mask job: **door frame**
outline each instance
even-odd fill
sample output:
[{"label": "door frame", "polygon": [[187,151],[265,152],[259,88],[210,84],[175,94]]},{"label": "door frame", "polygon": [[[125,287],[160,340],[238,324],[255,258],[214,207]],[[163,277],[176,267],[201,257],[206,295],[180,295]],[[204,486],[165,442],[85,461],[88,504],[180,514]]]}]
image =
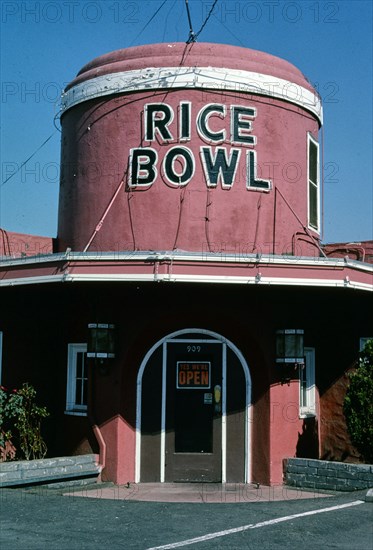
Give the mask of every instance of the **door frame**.
[{"label": "door frame", "polygon": [[[191,342],[218,344],[222,345],[222,414],[221,418],[222,436],[222,473],[221,478],[223,483],[226,482],[226,383],[227,361],[227,347],[236,355],[243,369],[246,383],[245,424],[245,483],[251,483],[251,434],[252,418],[251,395],[251,377],[248,365],[241,351],[229,340],[217,333],[209,330],[197,328],[187,328],[169,334],[154,344],[147,352],[139,368],[137,379],[136,412],[136,445],[135,468],[135,482],[139,483],[141,479],[141,420],[142,398],[142,377],[148,361],[157,348],[162,346],[163,350],[162,357],[162,388],[161,411],[160,482],[165,482],[166,432],[166,383],[167,361],[167,343],[186,343]],[[192,334],[196,337],[181,338],[186,334]],[[203,339],[204,335],[210,337]]]}]

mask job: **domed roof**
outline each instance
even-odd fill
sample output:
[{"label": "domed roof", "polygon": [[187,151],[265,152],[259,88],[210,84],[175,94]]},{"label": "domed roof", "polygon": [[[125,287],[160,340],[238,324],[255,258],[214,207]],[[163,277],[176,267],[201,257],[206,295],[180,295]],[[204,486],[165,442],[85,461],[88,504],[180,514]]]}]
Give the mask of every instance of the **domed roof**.
[{"label": "domed roof", "polygon": [[314,92],[314,89],[300,70],[287,61],[267,53],[242,47],[223,44],[209,43],[161,43],[133,47],[114,51],[95,58],[81,69],[75,79],[67,86],[66,90],[79,83],[100,76],[125,71],[129,71],[154,67],[165,67],[176,66],[229,68],[274,76],[300,85]]},{"label": "domed roof", "polygon": [[322,124],[322,109],[320,97],[301,71],[287,61],[267,53],[246,48],[222,44],[206,43],[160,43],[140,46],[117,50],[98,57],[84,66],[73,81],[67,86],[62,97],[62,113],[81,102],[104,96],[121,93],[138,92],[143,90],[175,88],[232,90],[239,92],[267,96],[294,103],[311,112]]}]

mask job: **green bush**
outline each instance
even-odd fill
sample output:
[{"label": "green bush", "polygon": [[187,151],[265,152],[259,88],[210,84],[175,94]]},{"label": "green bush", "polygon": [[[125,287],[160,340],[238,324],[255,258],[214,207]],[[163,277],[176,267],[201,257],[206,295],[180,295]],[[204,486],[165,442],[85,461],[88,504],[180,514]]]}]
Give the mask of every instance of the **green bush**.
[{"label": "green bush", "polygon": [[26,460],[43,458],[47,452],[47,448],[41,434],[41,420],[49,415],[45,407],[38,406],[35,402],[36,390],[25,382],[19,390],[15,389],[9,391],[4,387],[0,385],[0,448],[3,459],[14,458],[14,452],[9,452],[8,449],[14,449],[17,458],[25,458]]},{"label": "green bush", "polygon": [[344,413],[346,420],[348,430],[353,444],[360,453],[366,462],[373,463],[373,340],[368,340],[362,352],[360,353],[357,368],[349,374],[350,382],[344,401]]}]

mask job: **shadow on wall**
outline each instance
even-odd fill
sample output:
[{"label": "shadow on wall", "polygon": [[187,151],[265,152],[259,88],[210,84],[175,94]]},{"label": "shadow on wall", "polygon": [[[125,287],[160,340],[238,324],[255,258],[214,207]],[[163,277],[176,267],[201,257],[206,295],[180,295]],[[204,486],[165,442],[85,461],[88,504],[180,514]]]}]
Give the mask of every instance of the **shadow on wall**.
[{"label": "shadow on wall", "polygon": [[321,407],[320,426],[321,450],[320,459],[327,460],[358,463],[362,460],[359,453],[354,447],[351,442],[348,432],[345,417],[343,411],[343,405],[344,399],[349,383],[348,373],[353,369],[353,364],[351,368],[346,370],[328,389],[321,398],[320,403]]},{"label": "shadow on wall", "polygon": [[310,417],[303,419],[302,431],[300,434],[298,431],[298,440],[296,448],[296,458],[319,458],[318,425],[317,419],[314,417]]}]

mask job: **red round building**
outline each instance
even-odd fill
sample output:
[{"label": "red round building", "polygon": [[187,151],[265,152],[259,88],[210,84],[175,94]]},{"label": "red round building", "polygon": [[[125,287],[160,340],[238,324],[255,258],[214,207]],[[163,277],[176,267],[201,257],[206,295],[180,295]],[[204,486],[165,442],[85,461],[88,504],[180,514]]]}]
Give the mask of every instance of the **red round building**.
[{"label": "red round building", "polygon": [[[52,253],[20,259],[5,257],[1,263],[4,322],[4,376],[15,382],[33,377],[53,414],[47,437],[51,455],[99,452],[104,478],[118,483],[156,481],[196,481],[282,483],[285,457],[339,458],[353,454],[346,432],[341,407],[341,381],[358,354],[359,339],[369,337],[368,299],[372,274],[369,245],[340,245],[341,252],[321,244],[321,189],[318,133],[323,120],[320,97],[300,71],[286,61],[262,52],[227,45],[166,43],[119,50],[97,58],[83,68],[65,90],[62,99],[61,177],[58,234]],[[24,361],[24,348],[33,367],[32,376]],[[14,343],[25,333],[22,350]],[[55,392],[49,394],[52,369]],[[51,303],[58,314],[50,321]],[[351,322],[356,307],[362,313]],[[5,342],[13,343],[6,353]],[[20,312],[27,307],[26,319]]]},{"label": "red round building", "polygon": [[[99,57],[84,67],[73,82],[67,86],[63,99],[62,130],[62,168],[58,238],[60,249],[82,250],[86,247],[98,223],[115,194],[122,179],[124,183],[99,233],[89,245],[89,250],[182,250],[199,252],[262,253],[309,255],[319,255],[318,245],[320,225],[317,137],[322,117],[320,100],[316,92],[301,73],[288,62],[264,53],[226,45],[208,44],[160,44],[121,50]],[[310,161],[315,163],[315,174],[308,174]],[[314,189],[309,192],[309,180],[312,176]]]}]

